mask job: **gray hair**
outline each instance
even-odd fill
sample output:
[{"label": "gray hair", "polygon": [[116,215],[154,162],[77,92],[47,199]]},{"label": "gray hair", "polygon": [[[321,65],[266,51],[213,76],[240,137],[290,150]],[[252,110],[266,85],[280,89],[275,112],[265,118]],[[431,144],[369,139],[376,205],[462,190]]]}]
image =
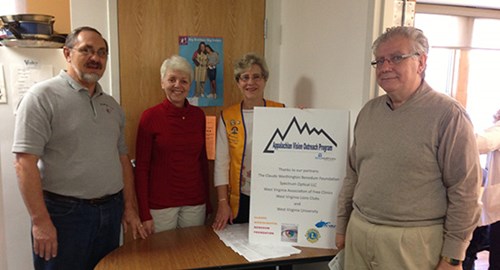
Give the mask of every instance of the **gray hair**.
[{"label": "gray hair", "polygon": [[108,44],[106,40],[99,31],[94,28],[87,26],[84,26],[73,29],[71,33],[67,35],[64,46],[71,49],[76,45],[77,39],[80,33],[84,31],[89,31],[97,33],[104,40],[107,53],[109,49]]},{"label": "gray hair", "polygon": [[189,63],[186,59],[178,55],[173,55],[170,57],[163,61],[160,71],[161,79],[163,79],[167,71],[168,70],[179,71],[185,73],[189,75],[190,83],[192,82],[194,77],[193,70],[193,69]]},{"label": "gray hair", "polygon": [[413,51],[419,53],[420,55],[424,54],[428,54],[429,47],[428,43],[428,39],[424,35],[422,30],[413,27],[401,26],[397,26],[395,27],[387,28],[385,32],[375,40],[372,46],[372,51],[374,52],[378,49],[379,45],[395,37],[402,37],[406,38],[411,41]]},{"label": "gray hair", "polygon": [[249,54],[245,54],[242,58],[237,61],[234,67],[234,77],[237,82],[239,81],[240,77],[240,75],[250,69],[252,65],[257,65],[261,68],[262,72],[262,75],[265,81],[267,81],[269,77],[269,70],[267,66],[266,61],[255,53],[247,53]]}]

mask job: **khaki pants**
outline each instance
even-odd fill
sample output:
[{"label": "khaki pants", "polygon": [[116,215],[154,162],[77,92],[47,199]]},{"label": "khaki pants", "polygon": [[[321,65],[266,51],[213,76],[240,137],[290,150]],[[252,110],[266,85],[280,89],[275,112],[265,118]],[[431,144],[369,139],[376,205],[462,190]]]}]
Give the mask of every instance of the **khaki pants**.
[{"label": "khaki pants", "polygon": [[204,225],[205,221],[206,205],[202,204],[203,205],[189,206],[176,207],[161,209],[150,209],[150,212],[153,218],[155,231],[156,233],[167,230],[179,228]]},{"label": "khaki pants", "polygon": [[393,270],[434,270],[439,262],[443,241],[443,228],[442,224],[423,227],[396,227],[384,225],[375,225],[368,222],[361,217],[355,210],[351,215],[348,225],[346,234],[345,257],[345,269],[352,270]]}]

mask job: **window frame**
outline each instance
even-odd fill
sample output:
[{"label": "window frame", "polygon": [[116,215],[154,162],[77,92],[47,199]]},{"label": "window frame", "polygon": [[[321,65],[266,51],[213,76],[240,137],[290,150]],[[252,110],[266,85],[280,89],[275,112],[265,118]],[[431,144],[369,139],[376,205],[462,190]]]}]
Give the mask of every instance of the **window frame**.
[{"label": "window frame", "polygon": [[452,83],[452,89],[450,89],[450,95],[458,101],[462,106],[466,107],[467,103],[469,68],[469,53],[471,49],[486,49],[484,48],[475,48],[471,46],[472,40],[472,35],[474,20],[477,18],[496,19],[500,20],[500,10],[484,8],[473,8],[469,7],[418,3],[417,1],[415,8],[415,13],[421,13],[441,15],[447,15],[463,17],[467,18],[466,28],[463,30],[466,42],[465,46],[454,47],[438,46],[434,46],[434,48],[442,48],[455,50],[455,59],[458,59],[458,63],[455,62],[457,74]]}]

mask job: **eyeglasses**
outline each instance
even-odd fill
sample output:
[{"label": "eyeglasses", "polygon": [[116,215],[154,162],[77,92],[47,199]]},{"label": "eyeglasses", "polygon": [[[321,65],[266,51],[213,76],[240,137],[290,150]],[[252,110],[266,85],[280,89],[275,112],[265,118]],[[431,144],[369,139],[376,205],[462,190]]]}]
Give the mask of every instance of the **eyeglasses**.
[{"label": "eyeglasses", "polygon": [[80,53],[85,56],[90,56],[96,54],[98,57],[103,58],[107,57],[108,55],[108,53],[106,49],[102,48],[96,51],[91,47],[90,47],[84,46],[86,47],[78,48],[79,49],[71,48],[72,49],[77,51]]},{"label": "eyeglasses", "polygon": [[254,82],[258,82],[262,80],[263,79],[263,75],[261,74],[252,74],[254,75],[249,76],[251,75],[244,75],[239,77],[239,81],[240,80],[244,82],[248,82],[251,78]]},{"label": "eyeglasses", "polygon": [[400,63],[404,60],[414,56],[417,56],[421,55],[417,52],[413,53],[400,55],[395,55],[388,58],[382,58],[372,61],[371,62],[372,67],[377,68],[382,67],[385,62],[391,63],[395,65],[396,65]]}]

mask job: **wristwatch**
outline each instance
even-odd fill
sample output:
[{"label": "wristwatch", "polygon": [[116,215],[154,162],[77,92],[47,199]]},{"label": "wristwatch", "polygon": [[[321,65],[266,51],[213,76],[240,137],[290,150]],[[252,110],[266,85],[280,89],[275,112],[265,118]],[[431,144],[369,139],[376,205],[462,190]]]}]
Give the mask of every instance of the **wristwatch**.
[{"label": "wristwatch", "polygon": [[444,261],[445,261],[451,265],[456,266],[460,265],[462,263],[461,260],[456,259],[444,256],[442,257]]}]

